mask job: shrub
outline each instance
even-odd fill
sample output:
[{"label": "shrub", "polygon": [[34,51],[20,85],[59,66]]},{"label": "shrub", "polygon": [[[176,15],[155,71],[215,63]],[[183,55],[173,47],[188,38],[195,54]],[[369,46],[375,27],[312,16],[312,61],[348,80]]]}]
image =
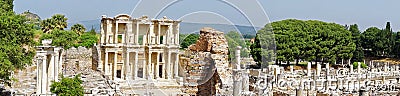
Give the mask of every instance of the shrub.
[{"label": "shrub", "polygon": [[[361,64],[361,68],[368,68],[368,67],[365,63],[361,62],[360,61]],[[357,68],[358,66],[358,62],[354,62],[353,64],[353,68]]]}]

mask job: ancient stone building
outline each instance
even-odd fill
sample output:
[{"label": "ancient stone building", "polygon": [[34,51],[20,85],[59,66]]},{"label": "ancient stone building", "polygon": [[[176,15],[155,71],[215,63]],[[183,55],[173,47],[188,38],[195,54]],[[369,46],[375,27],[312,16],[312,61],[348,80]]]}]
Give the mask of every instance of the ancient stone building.
[{"label": "ancient stone building", "polygon": [[107,77],[113,80],[127,80],[150,79],[171,79],[178,77],[179,59],[179,24],[181,21],[172,20],[165,17],[158,19],[150,19],[146,16],[138,18],[133,18],[125,14],[120,14],[114,17],[110,17],[102,16],[101,23],[101,34],[99,56],[99,61],[97,66],[96,64],[97,69],[102,71]]},{"label": "ancient stone building", "polygon": [[36,49],[36,53],[37,51],[34,62],[35,61],[37,68],[37,75],[36,91],[36,95],[40,96],[44,95],[48,95],[52,94],[50,91],[50,86],[53,80],[54,81],[59,82],[59,74],[61,74],[62,70],[62,61],[63,63],[62,56],[62,47],[58,47],[52,46],[50,45],[52,41],[53,40],[43,40],[42,42],[43,46],[37,46]]}]

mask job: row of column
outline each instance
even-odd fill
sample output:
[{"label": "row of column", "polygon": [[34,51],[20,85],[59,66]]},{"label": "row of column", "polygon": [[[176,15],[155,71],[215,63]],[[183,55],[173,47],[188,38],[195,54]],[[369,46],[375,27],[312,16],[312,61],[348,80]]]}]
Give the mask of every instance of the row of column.
[{"label": "row of column", "polygon": [[[149,52],[148,54],[147,67],[145,63],[143,63],[144,68],[142,69],[149,69],[148,71],[144,71],[143,76],[148,76],[150,76],[146,78],[148,79],[155,79],[160,78],[159,75],[159,69],[160,61],[159,63],[160,57],[160,53],[162,52]],[[179,77],[179,72],[178,68],[179,64],[179,53],[176,53],[174,54],[175,58],[174,62],[171,62],[172,52],[167,52],[167,59],[164,58],[165,61],[166,59],[166,63],[163,64],[163,66],[162,70],[163,70],[162,74],[163,78],[167,79],[171,79],[177,77]],[[152,61],[152,53],[156,53],[156,62],[155,65]],[[137,74],[136,76],[133,77],[137,77]],[[135,52],[136,54],[138,53],[136,52]],[[135,66],[137,66],[136,63]],[[138,68],[133,68],[136,69]],[[136,56],[135,58],[137,58]],[[135,72],[137,72],[136,70]],[[145,78],[147,77],[143,77]]]},{"label": "row of column", "polygon": [[55,49],[55,51],[49,53],[53,53],[51,54],[46,54],[49,52],[43,52],[37,53],[36,65],[37,69],[37,75],[36,94],[40,95],[41,94],[50,94],[50,86],[52,81],[58,82],[59,81],[58,76],[59,78],[59,73],[62,72],[62,55],[59,55],[59,49]]},{"label": "row of column", "polygon": [[[121,79],[136,79],[138,78],[138,74],[142,74],[143,78],[151,79],[149,78],[155,79],[160,78],[159,73],[159,65],[163,65],[163,70],[162,74],[163,78],[167,79],[171,79],[177,77],[179,77],[179,66],[179,54],[177,53],[168,52],[167,57],[168,58],[162,58],[167,62],[163,64],[160,64],[159,59],[160,61],[160,53],[162,52],[148,52],[147,54],[147,58],[141,62],[143,70],[143,73],[138,73],[139,67],[139,58],[138,52],[130,52],[126,52],[124,60],[124,64],[122,65],[121,74]],[[105,75],[112,76],[113,79],[117,77],[117,52],[105,52],[105,62],[104,69]],[[109,55],[110,53],[114,53],[113,63],[109,61]],[[152,61],[152,53],[157,53],[156,58],[157,58],[155,62]],[[134,59],[129,55],[132,53],[134,53]],[[174,62],[172,62],[171,57],[174,56],[175,58]]]}]

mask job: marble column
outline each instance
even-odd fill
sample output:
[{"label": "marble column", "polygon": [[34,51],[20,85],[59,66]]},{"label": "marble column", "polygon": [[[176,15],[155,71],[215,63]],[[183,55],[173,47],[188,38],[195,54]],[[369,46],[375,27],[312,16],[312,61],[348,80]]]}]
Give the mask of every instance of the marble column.
[{"label": "marble column", "polygon": [[60,53],[58,65],[58,73],[62,73],[63,67],[62,68],[63,62],[63,50],[61,47]]},{"label": "marble column", "polygon": [[55,56],[54,60],[55,60],[54,65],[55,69],[54,67],[54,81],[56,81],[56,82],[60,80],[58,80],[59,74],[59,54],[57,51],[55,55],[54,53],[54,58]]},{"label": "marble column", "polygon": [[128,52],[130,51],[126,52],[125,62],[124,65],[126,65],[122,68],[125,68],[126,73],[126,77],[125,80],[131,80],[132,78],[131,74],[132,75],[130,61],[131,63],[130,58],[130,52]]},{"label": "marble column", "polygon": [[159,66],[160,54],[161,53],[157,52],[157,60],[155,66],[155,78],[158,79],[159,77]]},{"label": "marble column", "polygon": [[42,68],[43,66],[44,56],[40,55],[37,55],[37,59],[38,58],[36,61],[37,73],[36,83],[37,81],[36,86],[36,92],[37,94],[41,94],[43,86],[42,85],[42,80],[43,82],[42,78],[43,74],[42,76],[43,72]]},{"label": "marble column", "polygon": [[114,62],[113,67],[112,73],[113,75],[112,79],[113,78],[112,80],[115,80],[117,75],[117,55],[118,57],[117,52],[114,52],[114,61],[113,64]]},{"label": "marble column", "polygon": [[108,52],[105,52],[105,60],[104,67],[105,67],[103,71],[104,71],[105,75],[109,75],[109,65],[108,56],[109,56]]},{"label": "marble column", "polygon": [[353,65],[349,64],[350,68],[350,73],[353,73]]},{"label": "marble column", "polygon": [[50,61],[48,67],[49,65],[48,70],[49,70],[48,73],[49,74],[48,77],[50,80],[48,80],[48,84],[52,83],[50,81],[56,80],[55,79],[55,69],[54,71],[55,67],[55,59],[54,61],[55,56],[53,54],[51,55],[50,56]]},{"label": "marble column", "polygon": [[134,63],[135,61],[134,65],[134,69],[133,67],[134,71],[133,74],[134,72],[133,76],[134,74],[133,79],[136,79],[138,76],[138,52],[135,52],[135,57],[134,61],[135,59]]},{"label": "marble column", "polygon": [[179,77],[178,72],[178,68],[179,64],[178,66],[179,60],[179,53],[176,53],[175,57],[174,68],[174,77],[177,78]]},{"label": "marble column", "polygon": [[48,70],[47,69],[47,57],[48,56],[44,55],[42,61],[43,59],[42,64],[42,70],[41,68],[42,72],[41,76],[42,74],[41,79],[42,79],[41,82],[41,87],[42,85],[41,90],[42,88],[41,92],[42,94],[46,94],[47,92],[48,87],[47,80],[48,82],[47,78],[48,80],[47,74]]},{"label": "marble column", "polygon": [[293,75],[294,70],[293,65],[290,65],[290,71]]},{"label": "marble column", "polygon": [[233,84],[234,82],[233,87],[233,96],[241,96],[242,88],[242,76],[240,68],[238,69],[234,69],[233,72],[233,82],[234,80]]},{"label": "marble column", "polygon": [[321,69],[321,64],[317,63],[317,67],[316,72],[317,77],[321,76],[320,75]]},{"label": "marble column", "polygon": [[389,64],[389,62],[385,62],[387,63],[384,63],[384,72],[387,72],[388,70],[388,68],[387,68]]},{"label": "marble column", "polygon": [[[137,44],[138,45],[140,43],[138,42],[139,41],[139,23],[136,23],[136,32],[135,32],[135,44]],[[144,37],[142,39],[146,39]],[[142,41],[142,42],[144,42]],[[143,43],[143,44],[145,44]]]},{"label": "marble column", "polygon": [[311,75],[311,62],[308,62],[307,67],[307,76],[310,77]]},{"label": "marble column", "polygon": [[357,67],[357,73],[360,74],[361,72],[361,63],[359,62],[357,62],[358,66]]},{"label": "marble column", "polygon": [[326,69],[326,76],[329,76],[330,70],[330,64],[328,63],[325,65]]},{"label": "marble column", "polygon": [[146,60],[143,60],[142,65],[143,63],[142,67],[142,71],[143,70],[141,74],[142,74],[143,78],[146,79],[147,77],[147,64]]},{"label": "marble column", "polygon": [[[147,70],[147,75],[149,75],[148,79],[152,79],[154,78],[150,78],[150,76],[152,72],[150,71],[153,71],[151,66],[152,64],[152,59],[151,61],[152,57],[151,59],[152,55],[152,52],[149,52],[148,55],[148,63],[147,61],[148,65],[148,68],[147,66],[148,72]],[[152,75],[151,77],[153,77]]]},{"label": "marble column", "polygon": [[166,69],[166,74],[167,76],[165,77],[169,77],[166,79],[170,79],[173,77],[171,75],[172,73],[170,69],[172,68],[170,68],[172,64],[171,63],[171,52],[168,52],[168,57],[167,61],[168,61],[166,65],[168,65],[166,67],[167,71]]},{"label": "marble column", "polygon": [[243,91],[245,92],[249,91],[249,73],[245,70],[243,70],[242,75],[243,73],[242,77],[243,75],[242,81],[243,79],[242,83]]}]

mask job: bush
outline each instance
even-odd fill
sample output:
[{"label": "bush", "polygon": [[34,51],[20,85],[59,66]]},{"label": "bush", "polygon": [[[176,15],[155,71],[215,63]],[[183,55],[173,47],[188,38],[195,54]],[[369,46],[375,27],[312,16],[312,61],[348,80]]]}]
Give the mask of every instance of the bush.
[{"label": "bush", "polygon": [[[361,68],[368,68],[368,67],[365,63],[361,62],[360,61],[361,64]],[[357,68],[358,66],[358,62],[354,62],[353,64],[353,68]]]},{"label": "bush", "polygon": [[79,37],[78,36],[78,40],[79,40],[77,44],[75,44],[75,47],[82,46],[88,48],[92,47],[94,44],[95,42],[96,44],[98,40],[98,36],[97,38],[96,34],[93,34],[89,32],[86,32],[83,34]]},{"label": "bush", "polygon": [[82,85],[81,85],[83,81],[80,78],[80,74],[79,74],[72,78],[68,78],[62,77],[60,81],[61,82],[52,82],[54,83],[49,86],[51,87],[50,90],[51,92],[57,94],[59,96],[83,96],[84,94],[84,89]]}]

